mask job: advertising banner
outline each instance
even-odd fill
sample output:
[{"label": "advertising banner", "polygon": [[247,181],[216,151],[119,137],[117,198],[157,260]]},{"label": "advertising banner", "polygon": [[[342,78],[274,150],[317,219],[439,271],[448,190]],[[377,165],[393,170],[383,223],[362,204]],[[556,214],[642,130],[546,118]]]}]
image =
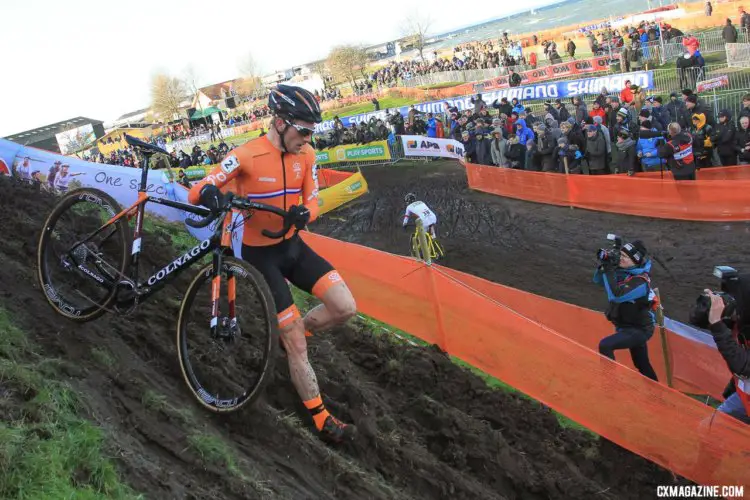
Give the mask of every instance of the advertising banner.
[{"label": "advertising banner", "polygon": [[[531,83],[536,83],[566,76],[593,73],[608,70],[610,62],[609,57],[599,57],[590,59],[571,61],[559,64],[547,66],[540,68],[519,73],[522,79],[521,86]],[[504,75],[499,77],[475,83],[474,88],[475,92],[482,92],[488,90],[495,90],[505,88],[509,88],[509,75]]]},{"label": "advertising banner", "polygon": [[[19,145],[0,138],[0,175],[13,176],[20,181],[39,184],[41,189],[60,195],[81,187],[93,187],[109,194],[125,208],[137,200],[141,177],[141,169],[83,161],[79,159]],[[320,213],[326,213],[366,193],[369,188],[361,173],[349,174],[342,180],[343,172],[336,172],[339,182],[319,192]],[[177,175],[180,169],[149,170],[147,182],[147,194],[154,196],[187,203],[188,188],[177,182]],[[170,222],[184,222],[186,218],[195,216],[182,210],[155,203],[148,203],[146,211],[161,216]],[[213,166],[184,168],[191,181],[202,179]],[[197,229],[186,226],[186,230],[199,239],[207,237],[216,228],[213,224],[205,228]],[[234,253],[239,257],[242,232],[241,228],[233,233]],[[324,176],[328,171],[322,170]]]},{"label": "advertising banner", "polygon": [[356,172],[345,180],[328,188],[320,190],[318,198],[318,204],[321,215],[335,209],[352,200],[364,194],[368,191],[368,186],[364,177],[360,172]]},{"label": "advertising banner", "polygon": [[697,83],[696,91],[699,93],[723,87],[727,87],[729,84],[728,75],[722,75],[717,77]]},{"label": "advertising banner", "polygon": [[[623,88],[624,81],[628,80],[644,89],[654,89],[654,80],[653,71],[637,71],[627,73],[607,75],[576,80],[541,83],[511,88],[482,92],[483,100],[488,103],[505,97],[509,100],[516,98],[522,101],[532,99],[552,99],[570,97],[588,94],[598,94],[602,88],[619,90]],[[444,102],[456,107],[461,111],[468,109],[473,109],[474,105],[470,102],[473,95],[459,96],[414,105],[415,109],[427,113],[445,113]],[[371,117],[386,120],[386,109],[374,112],[340,118],[344,125],[348,127],[353,123],[357,123],[369,121]],[[334,129],[334,120],[328,120],[316,125],[315,129],[316,133],[324,133]],[[391,113],[397,112],[406,118],[411,106],[404,106],[399,108],[390,108]]]},{"label": "advertising banner", "polygon": [[462,160],[464,159],[464,145],[458,141],[452,139],[432,138],[421,136],[406,135],[401,137],[405,157],[406,156],[415,156],[422,157],[426,156],[433,157],[452,158]]},{"label": "advertising banner", "polygon": [[390,153],[386,140],[371,142],[364,145],[343,145],[319,151],[316,151],[316,159],[318,165],[341,162],[354,162],[359,161],[382,160],[390,159]]}]

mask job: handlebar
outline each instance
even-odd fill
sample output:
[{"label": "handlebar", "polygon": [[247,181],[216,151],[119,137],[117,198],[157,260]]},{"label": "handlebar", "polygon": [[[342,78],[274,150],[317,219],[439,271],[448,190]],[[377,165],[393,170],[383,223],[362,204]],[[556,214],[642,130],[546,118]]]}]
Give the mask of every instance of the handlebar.
[{"label": "handlebar", "polygon": [[273,206],[255,202],[240,198],[236,198],[233,193],[228,193],[225,197],[225,203],[222,209],[209,215],[201,220],[188,219],[185,221],[188,226],[195,228],[202,228],[208,226],[217,219],[224,216],[231,209],[263,211],[276,214],[284,219],[284,226],[279,232],[273,232],[266,229],[262,229],[262,234],[267,237],[276,239],[284,236],[291,229],[293,222],[287,220],[288,213],[283,209]]}]

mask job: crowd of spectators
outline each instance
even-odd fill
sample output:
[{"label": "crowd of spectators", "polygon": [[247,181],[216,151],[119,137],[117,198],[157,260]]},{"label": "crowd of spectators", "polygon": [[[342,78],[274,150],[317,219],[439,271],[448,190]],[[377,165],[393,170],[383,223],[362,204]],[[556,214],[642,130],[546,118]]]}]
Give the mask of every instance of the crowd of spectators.
[{"label": "crowd of spectators", "polygon": [[467,159],[473,163],[534,171],[597,175],[602,174],[665,170],[669,167],[674,168],[676,144],[689,145],[697,168],[743,164],[750,164],[750,93],[744,96],[740,117],[733,117],[730,111],[721,109],[716,122],[711,111],[691,89],[671,93],[667,101],[660,96],[646,96],[641,88],[626,81],[626,86],[617,94],[609,94],[605,88],[589,108],[581,98],[573,97],[570,110],[562,100],[548,101],[538,113],[533,113],[515,99],[510,103],[505,99],[487,105],[478,94],[473,100],[475,108],[462,113],[446,105],[446,112],[436,120],[444,132],[438,134],[461,141],[464,145]]},{"label": "crowd of spectators", "polygon": [[391,86],[396,85],[399,79],[408,80],[416,76],[421,76],[437,72],[480,69],[504,67],[509,68],[536,64],[536,53],[532,52],[534,61],[528,61],[525,56],[520,42],[510,40],[506,32],[500,39],[474,42],[462,44],[454,47],[452,57],[440,57],[436,51],[429,52],[423,60],[416,58],[402,62],[393,61],[369,75],[368,80],[382,86]]}]

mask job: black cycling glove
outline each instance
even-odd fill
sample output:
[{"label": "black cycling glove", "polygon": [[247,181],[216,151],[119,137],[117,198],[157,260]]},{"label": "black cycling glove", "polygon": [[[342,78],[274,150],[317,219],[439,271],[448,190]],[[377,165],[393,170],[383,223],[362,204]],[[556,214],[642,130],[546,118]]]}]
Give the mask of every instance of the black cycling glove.
[{"label": "black cycling glove", "polygon": [[293,225],[299,230],[304,229],[307,224],[310,220],[311,214],[308,208],[303,205],[293,205],[289,207],[287,217],[287,222],[289,222]]},{"label": "black cycling glove", "polygon": [[217,187],[211,184],[206,184],[201,189],[199,197],[199,203],[213,212],[217,212],[223,207],[223,195]]}]

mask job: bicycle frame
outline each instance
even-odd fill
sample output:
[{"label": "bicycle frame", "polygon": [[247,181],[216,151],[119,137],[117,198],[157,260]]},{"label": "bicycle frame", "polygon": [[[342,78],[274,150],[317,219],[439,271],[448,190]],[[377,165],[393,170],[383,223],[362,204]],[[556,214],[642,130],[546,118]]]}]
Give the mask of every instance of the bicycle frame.
[{"label": "bicycle frame", "polygon": [[[211,334],[216,335],[218,324],[220,281],[223,254],[231,252],[232,222],[232,211],[227,212],[221,223],[217,223],[211,237],[205,239],[142,282],[137,282],[139,257],[142,249],[142,232],[146,203],[152,202],[182,210],[203,217],[209,216],[212,212],[205,208],[163,198],[149,196],[146,192],[148,168],[148,157],[144,162],[142,177],[137,200],[129,207],[117,214],[95,231],[82,240],[75,243],[69,252],[103,231],[124,217],[129,220],[135,216],[136,220],[131,251],[131,257],[127,271],[127,276],[119,277],[114,281],[87,268],[83,271],[89,278],[111,287],[117,287],[124,282],[133,286],[136,293],[134,297],[116,303],[118,307],[135,307],[138,303],[146,300],[175,278],[184,270],[209,253],[213,251],[212,306]],[[228,284],[229,314],[232,321],[236,321],[235,312],[235,278],[230,276]]]}]

